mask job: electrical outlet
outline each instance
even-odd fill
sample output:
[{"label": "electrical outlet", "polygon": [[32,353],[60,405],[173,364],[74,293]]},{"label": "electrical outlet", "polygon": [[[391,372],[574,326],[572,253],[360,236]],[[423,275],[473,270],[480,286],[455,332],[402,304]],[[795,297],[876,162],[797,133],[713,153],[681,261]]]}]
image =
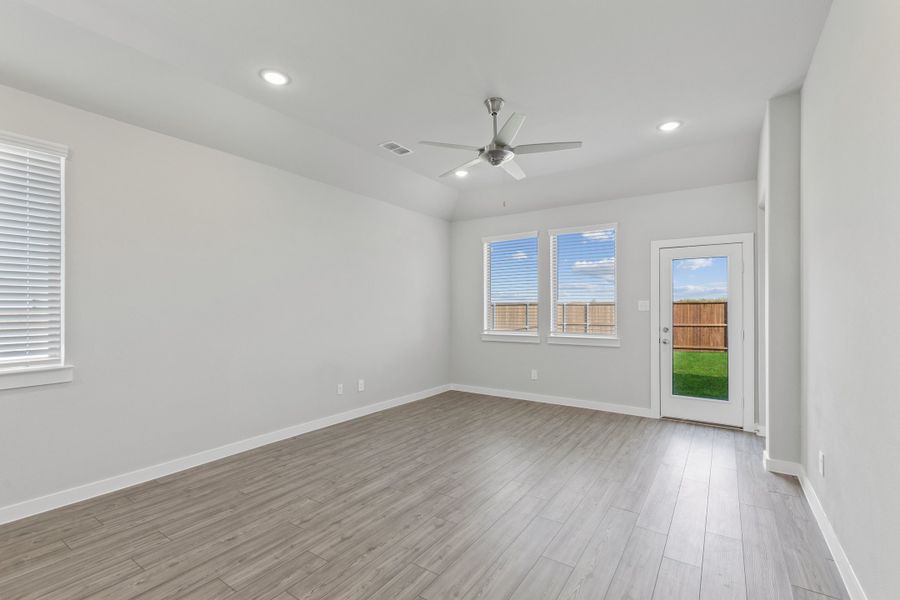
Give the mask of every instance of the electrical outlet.
[{"label": "electrical outlet", "polygon": [[358,392],[362,392],[365,391],[365,380],[363,379],[359,379],[358,382]]},{"label": "electrical outlet", "polygon": [[344,391],[344,388],[343,383],[338,383],[337,386],[337,394],[339,395],[343,395]]},{"label": "electrical outlet", "polygon": [[639,300],[638,303],[638,311],[642,312],[646,312],[650,311],[650,301],[648,300]]},{"label": "electrical outlet", "polygon": [[824,453],[821,449],[818,454],[818,468],[820,476],[825,477],[825,457]]},{"label": "electrical outlet", "polygon": [[531,374],[530,376],[532,381],[537,380],[538,378],[538,373],[537,369],[531,369]]}]

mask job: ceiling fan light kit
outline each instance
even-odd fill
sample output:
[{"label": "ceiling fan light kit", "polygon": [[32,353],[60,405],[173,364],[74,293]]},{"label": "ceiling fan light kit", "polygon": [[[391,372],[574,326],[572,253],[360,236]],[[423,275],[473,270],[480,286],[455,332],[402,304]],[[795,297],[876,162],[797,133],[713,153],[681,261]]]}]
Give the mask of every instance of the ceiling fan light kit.
[{"label": "ceiling fan light kit", "polygon": [[521,145],[516,147],[512,145],[525,120],[525,115],[513,113],[498,131],[498,116],[504,104],[504,99],[497,97],[489,97],[484,102],[492,118],[493,137],[490,143],[482,147],[440,142],[422,141],[421,144],[468,151],[478,153],[475,158],[440,175],[441,178],[464,170],[482,163],[501,168],[518,181],[526,176],[514,159],[517,154],[530,154],[580,148],[583,142],[556,142]]}]

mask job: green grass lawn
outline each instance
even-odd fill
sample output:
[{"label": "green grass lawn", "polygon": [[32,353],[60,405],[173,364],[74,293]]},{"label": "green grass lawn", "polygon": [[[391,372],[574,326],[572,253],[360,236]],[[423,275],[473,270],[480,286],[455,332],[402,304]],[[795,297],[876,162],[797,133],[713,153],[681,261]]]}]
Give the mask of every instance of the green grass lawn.
[{"label": "green grass lawn", "polygon": [[728,400],[728,352],[709,352],[673,351],[673,393],[677,395],[722,400]]}]

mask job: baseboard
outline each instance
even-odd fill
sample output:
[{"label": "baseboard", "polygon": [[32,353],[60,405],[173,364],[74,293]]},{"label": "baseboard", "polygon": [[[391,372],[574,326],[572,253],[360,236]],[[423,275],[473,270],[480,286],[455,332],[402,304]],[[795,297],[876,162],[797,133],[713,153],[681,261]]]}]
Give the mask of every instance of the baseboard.
[{"label": "baseboard", "polygon": [[129,487],[272,443],[397,406],[417,401],[450,390],[450,385],[443,385],[295,425],[228,444],[169,461],[79,486],[0,508],[0,524],[7,523]]},{"label": "baseboard", "polygon": [[777,459],[773,459],[769,457],[768,450],[764,450],[763,457],[764,468],[768,471],[782,474],[795,476],[799,478],[803,470],[803,466],[799,463]]},{"label": "baseboard", "polygon": [[541,394],[460,384],[451,384],[450,389],[457,391],[543,403],[589,409],[650,418],[650,407],[637,407],[626,405]]},{"label": "baseboard", "polygon": [[806,474],[805,469],[801,469],[801,473],[798,477],[802,488],[838,569],[851,600],[868,600],[867,596],[828,518],[823,506],[817,496],[811,482]]},{"label": "baseboard", "polygon": [[869,600],[866,595],[839,540],[812,485],[802,464],[783,460],[770,459],[767,450],[764,454],[764,464],[766,469],[772,472],[797,476],[802,489],[833,558],[851,600]]}]

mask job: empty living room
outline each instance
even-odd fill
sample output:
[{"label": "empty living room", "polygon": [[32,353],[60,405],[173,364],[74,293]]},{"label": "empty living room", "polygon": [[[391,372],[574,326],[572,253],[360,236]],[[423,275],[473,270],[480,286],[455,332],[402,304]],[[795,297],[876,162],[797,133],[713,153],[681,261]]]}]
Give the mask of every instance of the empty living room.
[{"label": "empty living room", "polygon": [[900,600],[900,318],[900,4],[895,0],[472,0],[3,0],[0,4],[0,600]]}]

